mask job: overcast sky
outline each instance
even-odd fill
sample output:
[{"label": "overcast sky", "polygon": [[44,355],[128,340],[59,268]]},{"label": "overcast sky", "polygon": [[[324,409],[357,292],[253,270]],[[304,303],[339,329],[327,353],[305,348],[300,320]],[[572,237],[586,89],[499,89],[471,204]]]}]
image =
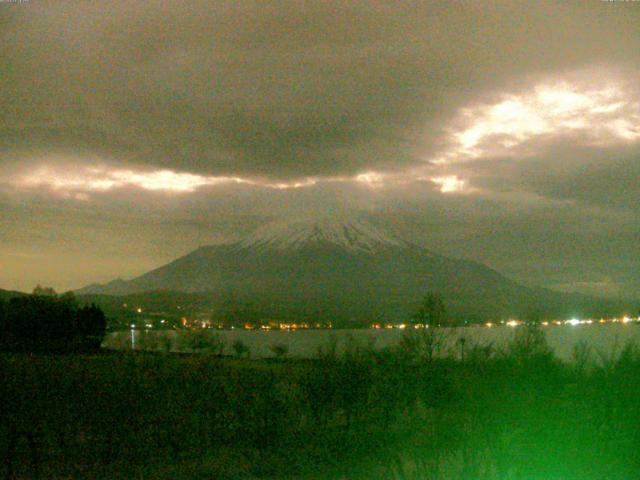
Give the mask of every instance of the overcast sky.
[{"label": "overcast sky", "polygon": [[478,260],[521,282],[568,290],[640,297],[640,2],[586,0],[579,2],[277,1],[121,1],[113,2],[24,0],[0,5],[0,288],[31,290],[37,282],[63,290],[143,273],[202,245],[232,240],[273,219],[333,214],[361,215],[442,254]]}]

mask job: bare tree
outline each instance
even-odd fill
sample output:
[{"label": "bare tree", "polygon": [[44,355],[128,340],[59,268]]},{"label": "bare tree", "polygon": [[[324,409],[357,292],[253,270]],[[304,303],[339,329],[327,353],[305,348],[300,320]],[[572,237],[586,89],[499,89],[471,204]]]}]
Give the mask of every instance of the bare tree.
[{"label": "bare tree", "polygon": [[419,324],[424,326],[435,327],[445,326],[448,322],[448,318],[445,305],[442,296],[437,292],[429,292],[424,298],[419,308],[412,319],[414,324]]},{"label": "bare tree", "polygon": [[410,352],[414,355],[427,361],[431,362],[434,358],[442,349],[446,342],[447,332],[440,327],[447,325],[447,314],[445,305],[441,295],[436,292],[429,292],[424,298],[420,306],[412,318],[412,325],[417,328],[412,329],[406,333],[401,344],[402,348]]}]

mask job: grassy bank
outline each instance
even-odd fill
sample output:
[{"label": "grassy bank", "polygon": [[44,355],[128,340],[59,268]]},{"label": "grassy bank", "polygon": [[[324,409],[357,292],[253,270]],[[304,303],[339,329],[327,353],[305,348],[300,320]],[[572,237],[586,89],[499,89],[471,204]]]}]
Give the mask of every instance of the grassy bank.
[{"label": "grassy bank", "polygon": [[259,360],[224,358],[206,354],[108,353],[93,355],[53,355],[1,354],[2,407],[0,427],[0,451],[9,452],[3,468],[13,468],[15,478],[179,478],[438,479],[524,479],[632,479],[640,474],[640,407],[640,352],[631,346],[606,359],[588,354],[587,348],[578,351],[572,364],[561,363],[547,350],[538,334],[525,332],[503,351],[467,346],[464,359],[429,359],[429,340],[415,336],[394,350],[376,351],[354,343],[339,357],[328,347],[317,360]]}]

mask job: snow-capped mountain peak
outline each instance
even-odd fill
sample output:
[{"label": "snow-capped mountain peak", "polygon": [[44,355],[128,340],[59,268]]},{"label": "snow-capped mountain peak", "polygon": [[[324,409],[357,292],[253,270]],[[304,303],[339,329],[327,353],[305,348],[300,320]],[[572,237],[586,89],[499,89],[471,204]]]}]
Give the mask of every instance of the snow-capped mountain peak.
[{"label": "snow-capped mountain peak", "polygon": [[380,229],[363,220],[323,218],[310,221],[274,222],[259,228],[251,235],[242,240],[239,245],[244,248],[281,251],[290,250],[317,243],[327,243],[341,248],[351,252],[359,252],[374,253],[382,249],[393,247],[406,247],[407,243]]}]

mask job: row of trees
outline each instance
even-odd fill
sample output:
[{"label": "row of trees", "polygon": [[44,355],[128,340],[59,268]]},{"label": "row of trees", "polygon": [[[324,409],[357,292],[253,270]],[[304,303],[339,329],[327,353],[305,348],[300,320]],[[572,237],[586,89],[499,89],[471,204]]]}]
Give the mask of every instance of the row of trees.
[{"label": "row of trees", "polygon": [[72,293],[57,295],[55,291],[37,286],[32,295],[17,296],[6,301],[0,300],[0,349],[17,351],[82,351],[99,349],[106,331],[106,319],[102,310],[94,305],[80,306]]}]

